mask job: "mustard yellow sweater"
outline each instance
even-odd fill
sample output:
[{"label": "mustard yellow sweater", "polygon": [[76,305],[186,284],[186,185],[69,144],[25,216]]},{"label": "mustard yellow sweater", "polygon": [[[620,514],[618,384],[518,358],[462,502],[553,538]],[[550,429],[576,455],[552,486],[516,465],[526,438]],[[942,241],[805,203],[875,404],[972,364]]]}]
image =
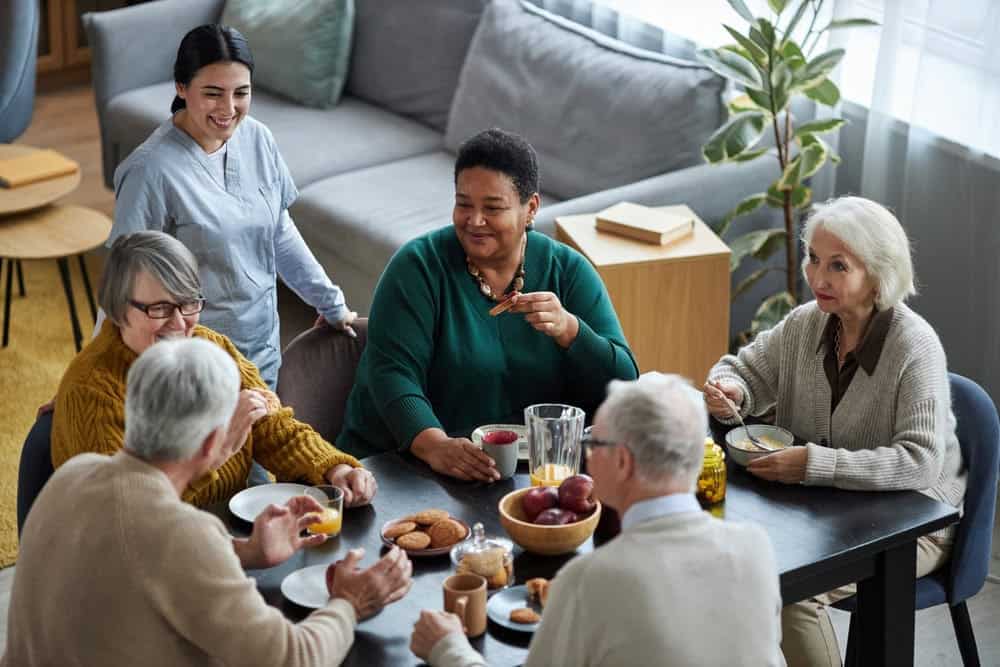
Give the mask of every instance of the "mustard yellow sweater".
[{"label": "mustard yellow sweater", "polygon": [[[106,319],[100,333],[73,360],[62,378],[56,397],[51,444],[53,465],[57,468],[77,453],[90,452],[111,455],[122,448],[124,437],[124,407],[127,371],[138,356],[122,342],[118,326]],[[255,423],[244,446],[217,470],[192,483],[183,495],[183,499],[200,507],[223,500],[244,487],[254,458],[282,481],[300,481],[311,484],[324,484],[323,472],[342,462],[357,467],[359,463],[355,458],[336,449],[310,427],[294,418],[292,409],[284,407]],[[192,336],[214,342],[227,351],[238,364],[242,389],[267,389],[255,366],[243,356],[225,336],[198,325]]]}]

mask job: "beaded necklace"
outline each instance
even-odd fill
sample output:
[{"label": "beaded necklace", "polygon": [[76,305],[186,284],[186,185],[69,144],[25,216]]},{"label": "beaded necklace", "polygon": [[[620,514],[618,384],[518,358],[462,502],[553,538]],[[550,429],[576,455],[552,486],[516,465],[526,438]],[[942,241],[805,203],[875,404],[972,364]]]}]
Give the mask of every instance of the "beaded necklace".
[{"label": "beaded necklace", "polygon": [[523,289],[524,285],[526,246],[526,234],[522,242],[522,257],[518,268],[513,278],[509,284],[504,294],[496,295],[491,287],[482,274],[480,270],[467,255],[466,259],[468,272],[476,281],[482,294],[493,301],[499,302],[504,299],[506,294]]}]

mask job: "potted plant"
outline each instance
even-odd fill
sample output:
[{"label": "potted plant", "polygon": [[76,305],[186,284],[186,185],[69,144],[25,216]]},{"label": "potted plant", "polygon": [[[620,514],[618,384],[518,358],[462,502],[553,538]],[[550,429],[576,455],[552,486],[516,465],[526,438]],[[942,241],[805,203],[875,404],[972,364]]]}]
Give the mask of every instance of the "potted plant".
[{"label": "potted plant", "polygon": [[[729,118],[703,145],[703,154],[708,163],[745,162],[757,159],[776,159],[776,178],[766,192],[754,194],[740,201],[716,230],[720,236],[726,235],[735,219],[766,205],[783,211],[784,227],[747,232],[731,241],[730,271],[735,271],[749,254],[764,263],[781,248],[786,252],[783,267],[763,267],[753,272],[733,288],[733,301],[772,270],[785,271],[785,289],[764,299],[752,319],[751,328],[738,336],[736,344],[745,344],[759,332],[776,324],[799,302],[797,246],[798,224],[812,204],[812,192],[806,181],[829,161],[841,161],[820,135],[838,130],[846,121],[841,118],[824,118],[798,124],[790,111],[791,102],[801,94],[826,107],[834,107],[840,101],[840,89],[827,77],[844,56],[844,50],[837,48],[813,55],[822,35],[829,30],[878,24],[868,19],[836,20],[817,26],[824,0],[767,0],[773,17],[755,17],[743,0],[727,0],[747,25],[745,33],[724,25],[736,43],[713,49],[699,49],[698,58],[720,75],[739,85],[744,93],[728,102]],[[768,128],[773,133],[774,147],[757,147]]]}]

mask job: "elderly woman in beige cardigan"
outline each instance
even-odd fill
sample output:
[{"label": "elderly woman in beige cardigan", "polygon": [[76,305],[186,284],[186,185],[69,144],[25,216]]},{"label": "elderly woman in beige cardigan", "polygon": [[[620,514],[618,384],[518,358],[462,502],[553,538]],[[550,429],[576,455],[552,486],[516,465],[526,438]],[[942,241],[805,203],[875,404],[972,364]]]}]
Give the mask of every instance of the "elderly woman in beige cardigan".
[{"label": "elderly woman in beige cardigan", "polygon": [[[767,416],[809,443],[755,459],[748,467],[749,472],[766,480],[862,490],[912,489],[959,508],[965,493],[965,474],[955,430],[944,349],[931,326],[902,302],[915,292],[909,242],[900,222],[880,204],[858,197],[843,197],[819,207],[805,225],[803,270],[815,300],[796,308],[771,330],[763,332],[736,355],[726,355],[711,369],[704,393],[709,413],[726,424],[735,421],[721,395],[733,400],[743,415]],[[782,647],[789,665],[840,665],[840,653],[825,606],[854,593],[853,585],[784,608]],[[952,532],[947,529],[917,540],[917,577],[935,570],[948,559]]]}]

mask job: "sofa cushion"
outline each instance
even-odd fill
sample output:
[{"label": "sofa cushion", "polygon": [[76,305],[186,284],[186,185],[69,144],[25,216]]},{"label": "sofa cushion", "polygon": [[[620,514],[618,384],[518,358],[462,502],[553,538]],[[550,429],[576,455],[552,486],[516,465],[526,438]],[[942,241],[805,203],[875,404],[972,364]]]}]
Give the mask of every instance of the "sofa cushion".
[{"label": "sofa cushion", "polygon": [[495,0],[484,13],[468,53],[451,110],[445,141],[447,149],[455,152],[462,141],[480,131],[495,126],[522,134],[538,151],[544,189],[561,198],[569,198],[621,185],[701,162],[700,144],[723,122],[725,110],[720,97],[725,81],[702,65],[632,48],[518,0]]},{"label": "sofa cushion", "polygon": [[[378,276],[397,249],[413,238],[451,223],[454,200],[454,155],[441,150],[392,163],[327,178],[301,190],[300,195],[291,208],[291,213],[303,237],[318,256],[336,256]],[[333,280],[337,282],[337,266],[326,266]],[[543,206],[554,202],[553,198],[543,194]]]},{"label": "sofa cushion", "polygon": [[353,50],[347,88],[347,93],[415,119],[443,132],[445,127],[460,72],[470,42],[487,0],[357,0]]},{"label": "sofa cushion", "polygon": [[[327,110],[306,108],[259,90],[254,90],[251,114],[270,128],[299,188],[332,175],[441,149],[443,136],[419,123],[376,107],[355,98],[345,97],[337,107]],[[106,132],[115,146],[117,164],[146,139],[156,126],[169,116],[169,107],[174,94],[174,84],[169,82],[129,91],[114,98],[108,106]]]},{"label": "sofa cushion", "polygon": [[254,55],[254,85],[310,107],[327,108],[335,106],[340,98],[348,71],[354,18],[354,0],[314,0],[308,3],[297,0],[227,0],[221,19],[222,23],[238,29],[247,39]]}]

